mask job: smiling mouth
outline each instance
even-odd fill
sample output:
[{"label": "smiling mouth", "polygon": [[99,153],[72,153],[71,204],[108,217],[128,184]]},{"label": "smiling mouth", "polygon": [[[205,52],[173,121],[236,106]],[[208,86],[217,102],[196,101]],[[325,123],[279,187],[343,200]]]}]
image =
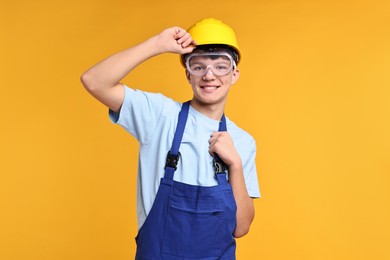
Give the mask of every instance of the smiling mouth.
[{"label": "smiling mouth", "polygon": [[201,88],[207,90],[211,90],[219,88],[218,86],[201,86]]}]

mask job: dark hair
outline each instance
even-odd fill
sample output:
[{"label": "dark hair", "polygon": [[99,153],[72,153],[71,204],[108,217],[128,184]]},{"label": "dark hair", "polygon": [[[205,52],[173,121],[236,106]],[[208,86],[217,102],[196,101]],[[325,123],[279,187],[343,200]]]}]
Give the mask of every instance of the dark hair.
[{"label": "dark hair", "polygon": [[[231,47],[227,45],[221,44],[209,44],[205,45],[200,45],[196,47],[192,53],[196,53],[201,52],[225,52],[231,55],[236,64],[237,64],[239,59],[239,55],[237,51]],[[187,57],[187,56],[191,54],[191,53],[186,54],[182,55],[181,60],[182,58],[182,62],[184,65]]]}]

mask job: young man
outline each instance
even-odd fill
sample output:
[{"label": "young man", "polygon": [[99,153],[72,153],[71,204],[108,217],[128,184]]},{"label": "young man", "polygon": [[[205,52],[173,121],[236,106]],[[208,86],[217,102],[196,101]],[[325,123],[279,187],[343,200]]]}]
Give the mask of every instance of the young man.
[{"label": "young man", "polygon": [[[178,27],[169,28],[133,47],[113,55],[95,65],[82,75],[81,80],[86,89],[97,99],[109,108],[111,120],[123,127],[138,140],[140,144],[137,189],[137,207],[139,230],[136,240],[137,244],[136,259],[235,259],[235,238],[242,237],[248,232],[254,216],[253,198],[260,197],[255,162],[256,146],[253,138],[223,115],[230,87],[239,79],[239,71],[237,65],[240,60],[240,54],[234,31],[229,26],[218,20],[208,17],[196,23],[187,31]],[[167,52],[180,54],[187,78],[192,87],[193,95],[191,100],[182,104],[160,94],[150,93],[132,89],[119,82],[137,66],[149,58]]]}]

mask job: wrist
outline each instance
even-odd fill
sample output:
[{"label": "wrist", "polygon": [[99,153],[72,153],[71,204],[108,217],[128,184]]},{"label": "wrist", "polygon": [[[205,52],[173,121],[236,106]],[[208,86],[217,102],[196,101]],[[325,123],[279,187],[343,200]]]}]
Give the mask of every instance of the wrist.
[{"label": "wrist", "polygon": [[148,50],[149,53],[151,57],[164,53],[166,51],[162,48],[163,46],[163,45],[159,39],[160,38],[159,35],[156,35],[149,38],[149,39],[144,42],[146,48],[144,49]]},{"label": "wrist", "polygon": [[227,166],[229,170],[229,171],[233,171],[242,170],[242,166],[241,159],[237,159],[237,160],[227,165]]}]

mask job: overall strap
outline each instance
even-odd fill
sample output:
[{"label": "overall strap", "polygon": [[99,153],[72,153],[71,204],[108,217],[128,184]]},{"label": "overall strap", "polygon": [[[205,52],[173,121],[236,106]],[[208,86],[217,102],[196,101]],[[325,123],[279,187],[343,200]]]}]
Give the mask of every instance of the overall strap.
[{"label": "overall strap", "polygon": [[[188,116],[188,113],[190,105],[190,101],[186,101],[188,102],[183,103],[181,110],[178,116],[178,121],[177,126],[171,148],[167,155],[165,167],[165,171],[164,178],[168,179],[173,180],[174,173],[177,168],[177,165],[179,160],[180,154],[179,150],[187,120]],[[226,166],[224,162],[220,158],[216,153],[213,160],[215,174],[219,184],[227,183]],[[219,132],[223,131],[227,131],[226,120],[225,115],[223,115],[219,124]]]},{"label": "overall strap", "polygon": [[181,110],[178,116],[178,121],[177,126],[171,148],[167,155],[167,157],[165,167],[165,173],[164,177],[168,179],[173,180],[173,176],[175,171],[177,167],[177,165],[180,155],[179,150],[183,135],[188,115],[188,113],[190,105],[190,101],[188,101],[184,103],[183,102]]},{"label": "overall strap", "polygon": [[[227,183],[227,179],[226,170],[227,169],[226,164],[222,161],[218,155],[219,154],[215,154],[213,161],[215,173],[217,180],[219,184]],[[219,132],[226,131],[227,131],[226,123],[226,119],[224,113],[219,124]]]}]

